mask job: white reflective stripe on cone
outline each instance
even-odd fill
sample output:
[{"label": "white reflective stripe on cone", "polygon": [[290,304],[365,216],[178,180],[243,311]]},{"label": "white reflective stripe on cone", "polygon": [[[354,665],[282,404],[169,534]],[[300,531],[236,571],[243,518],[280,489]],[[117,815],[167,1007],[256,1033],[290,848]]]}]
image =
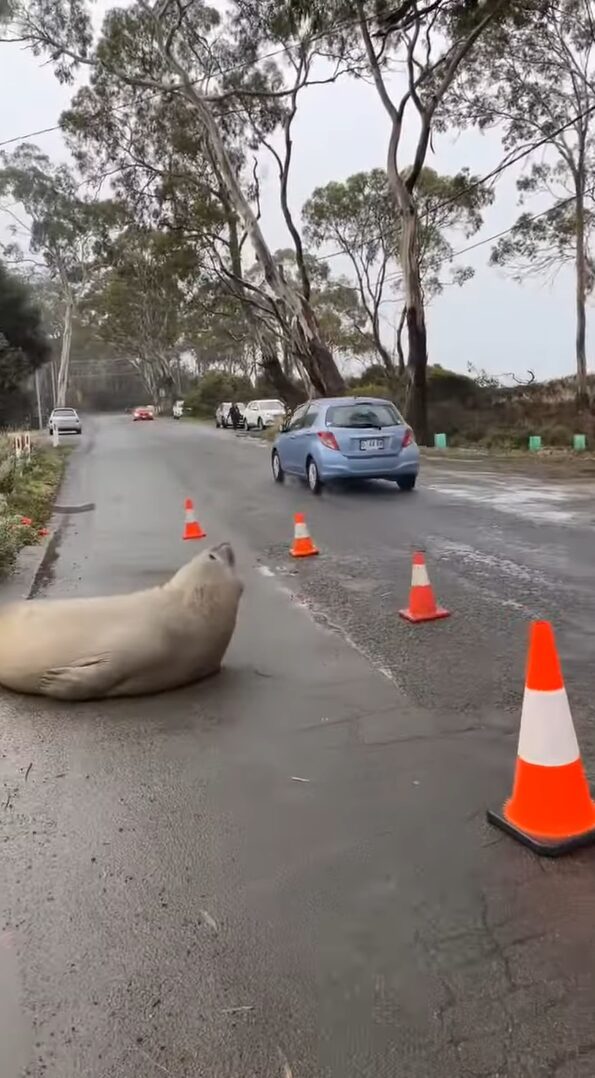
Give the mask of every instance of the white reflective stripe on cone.
[{"label": "white reflective stripe on cone", "polygon": [[295,538],[305,538],[309,537],[309,533],[307,527],[304,523],[296,523],[295,526]]},{"label": "white reflective stripe on cone", "polygon": [[522,710],[518,752],[518,756],[527,763],[543,766],[562,766],[575,762],[580,755],[565,688],[552,691],[542,691],[525,688]]},{"label": "white reflective stripe on cone", "polygon": [[430,582],[425,564],[414,564],[412,567],[412,587],[429,586]]}]

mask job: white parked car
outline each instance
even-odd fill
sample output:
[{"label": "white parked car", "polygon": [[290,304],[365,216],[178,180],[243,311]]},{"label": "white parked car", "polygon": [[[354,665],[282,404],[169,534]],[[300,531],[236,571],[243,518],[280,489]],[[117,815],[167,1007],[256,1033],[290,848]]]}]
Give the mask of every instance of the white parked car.
[{"label": "white parked car", "polygon": [[60,433],[68,433],[82,434],[82,426],[81,421],[76,410],[72,408],[64,407],[54,409],[49,418],[49,434],[52,435],[55,428]]},{"label": "white parked car", "polygon": [[[232,406],[232,402],[222,402],[217,408],[215,416],[216,428],[225,428],[232,427],[232,422],[229,414]],[[244,419],[245,405],[241,402],[236,402],[240,417],[238,426],[241,430],[245,425]]]},{"label": "white parked car", "polygon": [[215,415],[216,428],[225,428],[230,407],[231,407],[231,402],[222,402],[217,407]]},{"label": "white parked car", "polygon": [[286,410],[284,404],[280,400],[264,399],[262,400],[253,400],[246,405],[245,414],[246,428],[249,430],[253,428],[262,429],[270,426],[283,419]]}]

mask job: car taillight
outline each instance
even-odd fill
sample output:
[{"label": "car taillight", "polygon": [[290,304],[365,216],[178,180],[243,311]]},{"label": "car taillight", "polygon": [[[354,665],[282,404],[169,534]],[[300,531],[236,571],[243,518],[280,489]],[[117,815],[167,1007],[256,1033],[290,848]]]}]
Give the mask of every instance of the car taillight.
[{"label": "car taillight", "polygon": [[402,449],[414,443],[415,440],[413,431],[409,427],[405,432],[402,443]]},{"label": "car taillight", "polygon": [[318,436],[321,441],[325,447],[334,450],[339,451],[339,446],[333,433],[326,431],[321,431],[323,432],[318,432]]}]

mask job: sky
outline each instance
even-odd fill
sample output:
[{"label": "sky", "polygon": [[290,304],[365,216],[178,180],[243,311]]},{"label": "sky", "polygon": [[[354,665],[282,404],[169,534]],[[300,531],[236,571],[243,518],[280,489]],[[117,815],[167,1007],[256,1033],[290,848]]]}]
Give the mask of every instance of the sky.
[{"label": "sky", "polygon": [[[530,278],[520,285],[487,264],[491,247],[488,243],[457,260],[475,268],[475,277],[462,287],[448,287],[429,307],[427,317],[430,361],[465,373],[468,362],[495,375],[513,372],[521,379],[530,368],[539,380],[574,373],[574,281],[571,269],[563,268],[552,283]],[[290,202],[296,216],[315,187],[385,164],[389,124],[374,88],[365,82],[344,79],[330,86],[313,86],[302,92],[294,128],[294,165],[290,181]],[[17,45],[0,45],[2,56],[0,67],[0,143],[55,125],[63,109],[68,105],[74,89],[59,85],[50,66]],[[497,166],[502,156],[497,132],[482,134],[473,129],[437,135],[425,163],[442,173],[453,173],[465,166],[480,176]],[[485,211],[483,229],[470,240],[454,235],[450,237],[456,250],[508,228],[519,214],[514,167],[505,172],[497,185],[495,203]],[[278,204],[278,193],[273,164],[261,158],[263,229],[270,248],[291,246]],[[28,138],[56,160],[68,160],[68,153],[58,130]],[[392,346],[394,309],[387,304],[384,327],[387,344]],[[407,163],[415,131],[405,127],[402,163]],[[331,262],[336,273],[349,273],[349,264],[341,257]],[[96,19],[113,4],[97,0]],[[593,315],[588,311],[588,331],[595,331]],[[0,215],[0,230],[4,235],[8,220]],[[587,361],[591,371],[589,341],[587,337]],[[537,203],[531,210],[544,208]]]}]

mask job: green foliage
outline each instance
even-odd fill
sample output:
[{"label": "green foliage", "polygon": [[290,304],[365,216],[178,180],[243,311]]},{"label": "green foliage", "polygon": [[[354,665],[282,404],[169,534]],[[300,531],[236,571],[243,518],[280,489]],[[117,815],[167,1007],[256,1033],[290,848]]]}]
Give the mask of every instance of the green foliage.
[{"label": "green foliage", "polygon": [[[365,327],[360,324],[360,336],[366,340],[366,349],[375,348],[387,370],[392,371],[393,357],[383,338],[381,323],[382,305],[389,301],[400,302],[401,275],[398,267],[401,236],[400,217],[396,211],[385,170],[375,169],[352,175],[342,182],[332,182],[315,190],[303,208],[306,240],[316,249],[338,248],[350,259],[355,275],[359,302],[365,314]],[[444,265],[453,260],[453,248],[448,234],[459,230],[467,238],[482,226],[482,208],[492,202],[493,194],[465,169],[453,176],[441,176],[432,169],[423,167],[417,182],[417,202],[419,217],[419,265],[425,296],[429,299],[443,290],[446,276]],[[451,282],[460,285],[473,275],[473,268],[466,266],[457,266],[452,269]]]},{"label": "green foliage", "polygon": [[141,375],[151,396],[156,400],[160,387],[171,391],[174,381],[173,366],[179,355],[181,342],[188,333],[188,320],[194,312],[194,300],[201,283],[201,270],[195,247],[174,234],[130,225],[110,244],[108,264],[97,272],[82,305],[83,320],[103,342],[123,357],[127,357]]},{"label": "green foliage", "polygon": [[[311,300],[320,328],[322,337],[329,347],[338,352],[355,356],[368,353],[374,349],[371,337],[365,330],[366,314],[356,287],[345,277],[333,277],[328,263],[306,253],[305,261],[312,288]],[[295,253],[290,249],[282,249],[275,252],[275,261],[283,268],[285,278],[297,283],[298,277]]]},{"label": "green foliage", "polygon": [[[54,498],[62,477],[65,460],[65,452],[48,448],[34,448],[30,464],[19,470],[13,467],[4,477],[0,497],[0,576],[6,574],[12,566],[20,549],[36,541],[38,529],[47,523],[51,514]],[[32,526],[25,526],[20,522],[23,516],[32,520]],[[2,459],[2,451],[6,452],[6,442],[0,442],[0,463]]]},{"label": "green foliage", "polygon": [[8,272],[4,266],[0,263],[0,392],[6,393],[25,381],[37,369],[50,359],[50,344],[44,331],[40,309],[35,302],[32,291],[22,279]]},{"label": "green foliage", "polygon": [[245,403],[254,396],[254,389],[248,378],[240,376],[231,376],[219,371],[212,371],[205,375],[194,390],[185,396],[185,407],[192,415],[213,417],[217,406],[224,401],[240,401]]},{"label": "green foliage", "polygon": [[77,65],[76,55],[84,58],[88,56],[92,40],[92,28],[89,7],[86,0],[0,0],[0,18],[3,22],[3,35],[6,39],[25,43],[36,56],[49,52],[57,78],[62,82],[71,82]]},{"label": "green foliage", "polygon": [[[521,174],[517,184],[521,204],[531,195],[545,194],[552,207],[537,218],[523,212],[510,234],[500,239],[492,254],[492,264],[511,268],[518,280],[528,271],[543,274],[555,273],[562,262],[574,261],[577,235],[577,203],[572,196],[585,202],[585,226],[587,238],[595,222],[591,176],[595,161],[595,138],[593,132],[593,110],[595,103],[595,84],[592,77],[595,43],[595,23],[588,3],[575,0],[538,0],[525,4],[523,22],[506,21],[495,26],[480,41],[462,79],[451,97],[448,117],[457,127],[472,121],[483,130],[496,127],[502,131],[506,151],[546,142],[543,158]],[[593,257],[587,252],[589,271],[588,291],[593,285]]]},{"label": "green foliage", "polygon": [[573,264],[576,280],[576,329],[577,401],[582,408],[588,401],[585,303],[595,284],[595,258],[592,248],[595,207],[592,178],[595,161],[595,82],[592,75],[595,58],[595,21],[590,3],[579,0],[535,0],[526,4],[523,20],[496,23],[482,38],[465,73],[450,98],[447,116],[458,128],[471,121],[482,129],[498,128],[508,152],[539,147],[540,160],[523,171],[517,183],[520,205],[531,195],[543,195],[547,200],[546,210],[536,214],[524,212],[509,233],[500,239],[492,251],[491,264],[505,268],[519,282],[530,274],[553,278],[564,263]]},{"label": "green foliage", "polygon": [[[80,281],[86,264],[100,253],[107,229],[118,221],[118,210],[112,202],[87,201],[78,195],[79,186],[67,165],[54,165],[48,156],[32,144],[22,143],[14,151],[1,153],[0,158],[3,166],[0,170],[0,196],[9,195],[23,207],[31,222],[29,245],[30,251],[41,255],[45,266],[50,275],[75,287]],[[25,257],[18,244],[6,245],[12,256],[17,259]]]},{"label": "green foliage", "polygon": [[352,391],[352,395],[358,397],[375,397],[394,401],[394,394],[385,383],[380,382],[376,384],[372,383],[361,384]]},{"label": "green foliage", "polygon": [[[562,197],[558,202],[538,218],[529,213],[521,214],[510,232],[499,240],[491,251],[490,264],[510,270],[514,279],[520,284],[529,274],[555,275],[562,264],[572,262],[576,256],[577,216],[574,202]],[[595,256],[587,250],[585,256],[587,274],[586,293],[590,293],[595,285]],[[595,224],[595,207],[587,207],[584,214],[586,233],[590,234]],[[540,167],[539,171],[545,187],[549,185],[553,169]]]},{"label": "green foliage", "polygon": [[53,498],[62,476],[65,462],[65,452],[48,448],[35,448],[32,453],[31,464],[13,472],[12,486],[8,495],[8,507],[11,512],[31,518],[35,527],[45,525],[50,516]]},{"label": "green foliage", "polygon": [[386,384],[386,370],[381,364],[371,364],[363,369],[360,375],[349,379],[349,386],[355,388],[363,385],[374,384]]},{"label": "green foliage", "polygon": [[480,386],[469,376],[443,368],[439,365],[428,366],[428,392],[431,401],[454,400],[463,405],[471,406],[480,394]]}]

